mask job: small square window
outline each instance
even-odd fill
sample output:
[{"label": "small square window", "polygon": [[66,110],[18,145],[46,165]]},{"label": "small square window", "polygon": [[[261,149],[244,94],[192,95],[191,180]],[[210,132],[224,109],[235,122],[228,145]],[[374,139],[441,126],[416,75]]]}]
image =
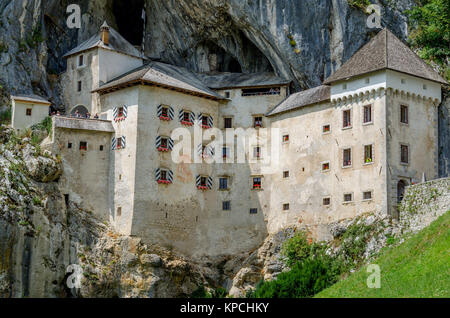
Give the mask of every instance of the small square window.
[{"label": "small square window", "polygon": [[258,209],[256,208],[251,208],[250,210],[250,214],[257,214],[258,213]]},{"label": "small square window", "polygon": [[81,92],[82,88],[82,81],[78,81],[77,86],[77,91],[80,92]]},{"label": "small square window", "polygon": [[225,91],[225,96],[228,100],[230,97],[230,92],[228,91],[226,93]]},{"label": "small square window", "polygon": [[401,84],[406,84],[406,80],[405,79],[401,79]]},{"label": "small square window", "polygon": [[118,108],[118,112],[117,116],[119,119],[124,117],[124,107],[120,107]]},{"label": "small square window", "polygon": [[283,174],[283,178],[289,178],[290,176],[290,172],[288,171],[284,171]]},{"label": "small square window", "polygon": [[223,201],[222,203],[222,207],[223,211],[230,211],[231,209],[231,201]]},{"label": "small square window", "polygon": [[80,148],[78,149],[82,150],[87,151],[87,142],[82,142],[84,141],[80,142]]},{"label": "small square window", "polygon": [[67,146],[68,149],[72,149],[72,144],[70,141]]},{"label": "small square window", "polygon": [[288,211],[290,208],[290,204],[283,204],[283,209],[284,211]]},{"label": "small square window", "polygon": [[346,193],[348,194],[344,194],[344,202],[352,202],[353,200],[353,194],[351,193]]},{"label": "small square window", "polygon": [[230,189],[228,187],[228,181],[229,181],[228,177],[223,177],[219,178],[219,189],[222,190],[226,190]]},{"label": "small square window", "polygon": [[102,145],[100,145],[99,149],[100,151],[104,151],[104,146]]},{"label": "small square window", "polygon": [[406,164],[410,163],[409,162],[409,147],[406,145],[401,145],[401,163]]},{"label": "small square window", "polygon": [[30,108],[26,109],[26,116],[32,116],[32,110],[33,109]]},{"label": "small square window", "polygon": [[116,212],[117,217],[121,217],[122,213],[122,207],[118,207],[117,210],[117,214]]},{"label": "small square window", "polygon": [[364,163],[367,164],[373,163],[373,146],[371,145],[365,145],[364,148]]},{"label": "small square window", "polygon": [[191,122],[191,119],[190,112],[186,111],[184,111],[183,116],[183,121],[189,123]]},{"label": "small square window", "polygon": [[324,163],[322,165],[322,171],[329,171],[330,169],[330,163],[328,162]]},{"label": "small square window", "polygon": [[225,129],[232,128],[232,118],[224,118],[224,127]]},{"label": "small square window", "polygon": [[372,198],[372,191],[367,191],[363,192],[363,200],[371,200]]},{"label": "small square window", "polygon": [[423,84],[423,89],[426,90],[427,90],[427,85],[425,84]]},{"label": "small square window", "polygon": [[341,113],[343,113],[343,128],[348,128],[352,126],[351,119],[351,110],[345,110]]},{"label": "small square window", "polygon": [[161,110],[161,117],[165,118],[169,118],[169,108],[167,107],[162,107]]},{"label": "small square window", "polygon": [[289,135],[283,135],[283,139],[282,137],[283,143],[285,143],[289,142]]},{"label": "small square window", "polygon": [[324,125],[322,128],[323,135],[324,134],[326,134],[331,132],[331,125],[327,124],[329,125]]},{"label": "small square window", "polygon": [[406,124],[408,124],[409,119],[408,116],[408,106],[405,105],[401,105],[400,108],[400,122]]},{"label": "small square window", "polygon": [[254,117],[254,128],[259,128],[263,127],[263,121],[262,117]]},{"label": "small square window", "polygon": [[343,167],[348,167],[352,165],[352,161],[351,148],[348,148],[343,150]]},{"label": "small square window", "polygon": [[328,198],[323,198],[323,205],[325,206],[329,206],[331,203],[331,198],[327,197]]},{"label": "small square window", "polygon": [[117,141],[116,149],[118,149],[118,150],[123,148],[124,144],[123,145],[123,140],[122,138],[118,138]]},{"label": "small square window", "polygon": [[363,109],[363,123],[371,123],[372,121],[372,106],[370,105],[365,105]]},{"label": "small square window", "polygon": [[253,180],[253,189],[261,189],[262,187],[262,178],[260,177],[254,177]]}]

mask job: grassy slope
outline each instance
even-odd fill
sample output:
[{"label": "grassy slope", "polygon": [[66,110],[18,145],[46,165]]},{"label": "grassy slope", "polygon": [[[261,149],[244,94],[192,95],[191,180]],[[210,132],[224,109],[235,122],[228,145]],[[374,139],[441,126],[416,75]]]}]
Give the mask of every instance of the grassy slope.
[{"label": "grassy slope", "polygon": [[381,289],[368,289],[366,281],[370,273],[366,273],[367,267],[364,267],[350,276],[315,296],[325,298],[332,297],[355,298],[378,297],[427,297],[450,297],[450,210],[435,221],[431,225],[398,246],[387,250],[371,263],[380,265],[381,271]]}]

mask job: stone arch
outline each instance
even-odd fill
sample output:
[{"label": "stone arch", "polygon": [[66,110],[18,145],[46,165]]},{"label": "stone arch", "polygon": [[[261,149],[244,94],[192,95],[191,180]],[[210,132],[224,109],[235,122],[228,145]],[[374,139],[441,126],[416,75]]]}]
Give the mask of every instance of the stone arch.
[{"label": "stone arch", "polygon": [[74,107],[73,107],[71,111],[70,110],[70,115],[74,115],[77,110],[82,116],[84,116],[90,111],[83,105],[78,105]]}]

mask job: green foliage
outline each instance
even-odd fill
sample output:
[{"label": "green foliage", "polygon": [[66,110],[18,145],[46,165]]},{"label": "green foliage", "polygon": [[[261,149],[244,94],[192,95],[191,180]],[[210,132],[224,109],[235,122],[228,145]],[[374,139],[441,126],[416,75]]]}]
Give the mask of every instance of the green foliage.
[{"label": "green foliage", "polygon": [[252,298],[302,298],[311,297],[336,282],[337,278],[329,269],[328,264],[326,261],[320,258],[314,259],[307,259],[295,265],[289,272],[281,273],[276,280],[260,283],[255,292],[248,296]]},{"label": "green foliage", "polygon": [[449,79],[449,74],[448,59],[450,56],[450,1],[446,0],[419,0],[417,6],[406,12],[409,17],[413,27],[410,31],[409,41],[412,47],[419,49],[419,56],[425,60],[432,61],[440,65],[442,74]]},{"label": "green foliage", "polygon": [[37,206],[41,206],[42,204],[42,202],[40,198],[38,197],[33,197],[33,204]]},{"label": "green foliage", "polygon": [[349,7],[350,6],[355,8],[364,9],[369,5],[371,4],[369,0],[348,0]]},{"label": "green foliage", "polygon": [[0,113],[0,125],[9,125],[11,122],[12,115],[12,111],[11,108],[8,108],[7,110]]},{"label": "green foliage", "polygon": [[318,243],[313,242],[309,243],[305,232],[298,232],[290,239],[285,241],[282,248],[282,255],[286,257],[286,265],[290,267],[298,263],[314,257],[316,255],[325,255],[325,251],[326,245]]},{"label": "green foliage", "polygon": [[226,289],[220,287],[212,291],[212,293],[206,290],[204,286],[200,286],[199,288],[192,293],[190,297],[193,298],[226,298],[228,295]]},{"label": "green foliage", "polygon": [[450,268],[450,210],[426,228],[406,240],[400,245],[385,250],[371,263],[381,266],[381,289],[371,289],[367,287],[367,281],[369,274],[365,266],[345,279],[318,294],[317,297],[327,298],[331,297],[346,298],[377,297],[413,298],[450,297],[450,277],[448,269]]}]

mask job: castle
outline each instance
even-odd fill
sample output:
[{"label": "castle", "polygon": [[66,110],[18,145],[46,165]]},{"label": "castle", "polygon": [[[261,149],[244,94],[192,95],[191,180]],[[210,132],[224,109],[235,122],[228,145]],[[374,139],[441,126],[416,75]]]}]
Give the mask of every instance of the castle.
[{"label": "castle", "polygon": [[[230,254],[253,250],[260,245],[268,233],[274,233],[287,226],[306,226],[316,238],[329,238],[327,224],[369,212],[381,212],[396,216],[396,206],[408,184],[438,177],[438,117],[437,108],[441,101],[441,85],[448,84],[392,33],[385,28],[318,87],[292,94],[290,90],[291,81],[268,73],[248,74],[233,73],[197,74],[180,67],[148,60],[119,34],[105,23],[99,33],[66,54],[67,69],[62,79],[67,114],[99,114],[97,120],[58,116],[53,117],[53,135],[46,147],[63,157],[64,173],[59,182],[68,202],[80,205],[112,224],[122,234],[141,237],[147,241],[169,246],[185,254],[193,256]],[[176,148],[173,134],[180,126],[190,131],[200,130],[206,135],[216,127],[223,132],[238,128],[255,129],[257,138],[248,140],[245,153],[236,146],[233,138],[214,150],[208,148],[208,140],[191,140],[191,152],[206,160],[173,162],[172,155]],[[261,162],[269,155],[270,149],[278,149],[278,159],[266,166]],[[267,143],[261,145],[258,140],[266,127],[279,133],[266,136]],[[218,153],[224,162],[207,162],[205,155],[214,156]],[[245,162],[235,163],[234,159],[245,154]]]}]

